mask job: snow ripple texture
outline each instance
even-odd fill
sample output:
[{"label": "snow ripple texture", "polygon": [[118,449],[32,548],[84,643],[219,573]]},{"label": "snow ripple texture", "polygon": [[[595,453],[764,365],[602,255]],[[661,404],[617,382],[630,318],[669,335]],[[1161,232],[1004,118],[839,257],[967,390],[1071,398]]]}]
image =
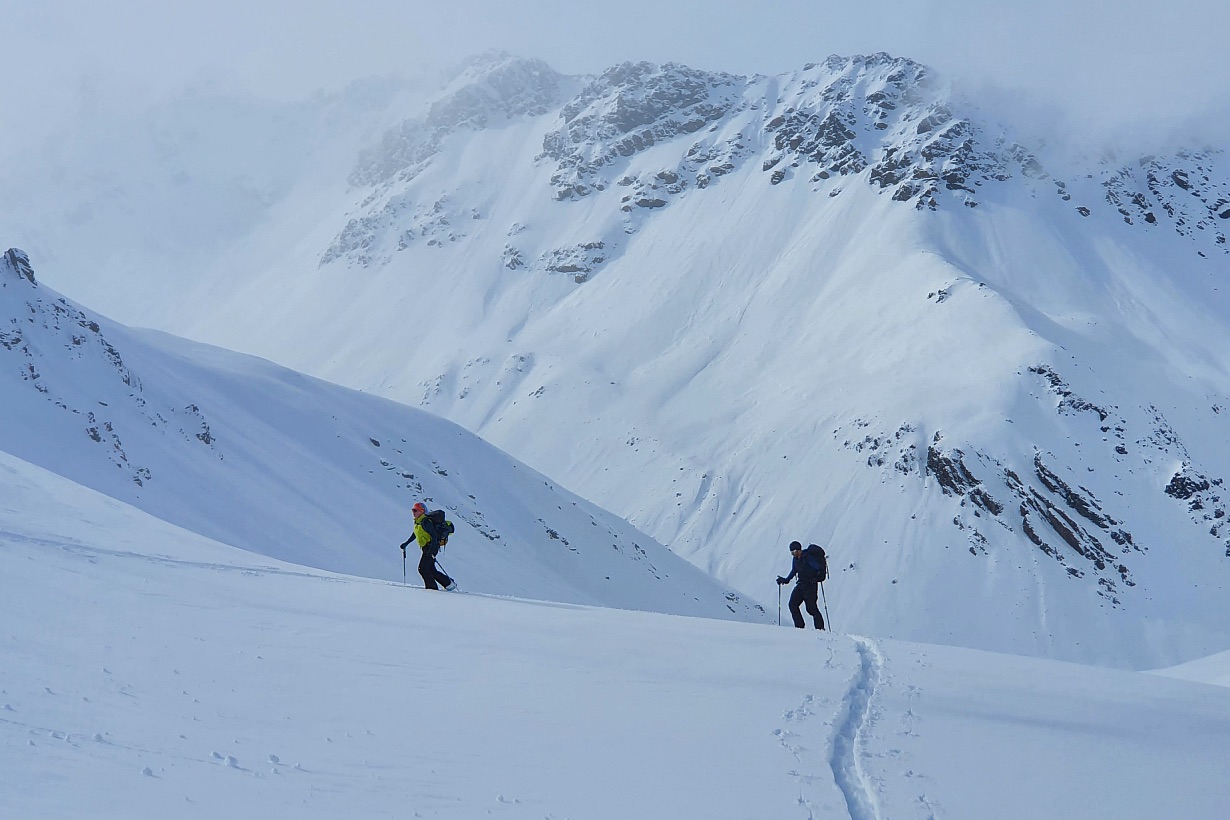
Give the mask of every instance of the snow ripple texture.
[{"label": "snow ripple texture", "polygon": [[862,759],[866,734],[871,718],[871,701],[875,694],[883,666],[883,658],[877,646],[869,639],[853,637],[860,659],[859,667],[843,700],[845,707],[844,717],[836,725],[832,745],[830,762],[836,784],[844,796],[851,820],[882,820],[873,783],[862,767]]}]

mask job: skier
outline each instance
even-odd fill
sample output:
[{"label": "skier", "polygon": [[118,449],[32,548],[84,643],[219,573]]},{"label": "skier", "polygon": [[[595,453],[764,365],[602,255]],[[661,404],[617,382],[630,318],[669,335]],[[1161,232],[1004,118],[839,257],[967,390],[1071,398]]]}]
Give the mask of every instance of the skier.
[{"label": "skier", "polygon": [[444,512],[439,510],[429,514],[425,505],[421,502],[416,502],[412,508],[415,524],[413,534],[400,545],[404,553],[411,542],[417,540],[422,552],[418,569],[427,589],[438,590],[442,585],[445,590],[451,591],[456,589],[456,582],[438,568],[436,560],[440,550],[448,540],[448,536],[454,529],[452,523],[444,519]]},{"label": "skier", "polygon": [[815,544],[804,550],[800,542],[794,541],[789,544],[789,551],[793,557],[792,570],[788,576],[776,578],[779,585],[785,585],[797,575],[798,579],[789,599],[789,608],[795,627],[803,629],[806,625],[799,607],[805,603],[807,611],[812,615],[816,629],[823,630],[825,626],[817,600],[819,584],[827,578],[827,560],[823,549]]}]

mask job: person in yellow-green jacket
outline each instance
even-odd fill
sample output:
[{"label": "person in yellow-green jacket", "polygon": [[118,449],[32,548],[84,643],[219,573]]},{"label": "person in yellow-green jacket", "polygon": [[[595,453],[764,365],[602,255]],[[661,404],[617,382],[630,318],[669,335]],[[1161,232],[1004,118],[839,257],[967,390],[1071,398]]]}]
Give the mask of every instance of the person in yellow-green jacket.
[{"label": "person in yellow-green jacket", "polygon": [[446,519],[443,511],[439,510],[429,513],[424,503],[416,502],[412,509],[415,521],[414,532],[407,540],[400,545],[404,553],[410,543],[417,540],[422,553],[418,566],[419,575],[423,578],[426,588],[435,590],[441,587],[450,591],[456,588],[455,581],[438,568],[436,560],[441,548],[447,543],[448,537],[454,530],[452,523]]}]

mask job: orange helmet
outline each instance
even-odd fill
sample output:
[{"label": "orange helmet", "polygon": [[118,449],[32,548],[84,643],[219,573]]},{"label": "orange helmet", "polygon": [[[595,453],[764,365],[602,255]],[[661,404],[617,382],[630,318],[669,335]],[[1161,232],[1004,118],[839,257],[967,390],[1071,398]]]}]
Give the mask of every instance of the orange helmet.
[{"label": "orange helmet", "polygon": [[427,510],[426,506],[421,502],[416,502],[413,506],[412,511],[415,518],[419,517],[426,514]]}]

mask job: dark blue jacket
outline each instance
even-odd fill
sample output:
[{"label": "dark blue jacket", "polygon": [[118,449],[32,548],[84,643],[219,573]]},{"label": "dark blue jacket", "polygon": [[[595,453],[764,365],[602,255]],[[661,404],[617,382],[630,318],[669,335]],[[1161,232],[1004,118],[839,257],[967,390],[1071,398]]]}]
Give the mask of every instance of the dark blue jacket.
[{"label": "dark blue jacket", "polygon": [[827,578],[827,562],[825,554],[822,548],[813,545],[805,549],[799,558],[793,559],[791,573],[784,578],[787,583],[797,575],[799,585],[813,585]]}]

